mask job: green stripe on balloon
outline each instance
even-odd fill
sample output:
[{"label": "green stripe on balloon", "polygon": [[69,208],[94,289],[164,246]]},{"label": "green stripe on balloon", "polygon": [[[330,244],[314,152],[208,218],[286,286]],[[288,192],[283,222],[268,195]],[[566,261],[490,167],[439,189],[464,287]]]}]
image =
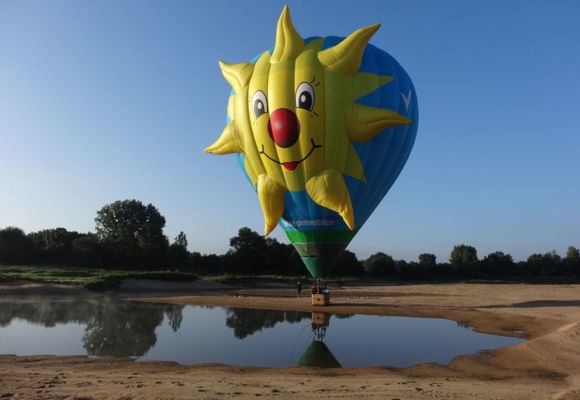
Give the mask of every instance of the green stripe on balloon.
[{"label": "green stripe on balloon", "polygon": [[293,243],[294,246],[299,255],[303,257],[328,256],[334,256],[341,253],[346,247],[347,243]]},{"label": "green stripe on balloon", "polygon": [[308,270],[314,279],[325,278],[335,263],[337,258],[344,250],[355,235],[356,231],[321,230],[319,231],[285,231],[290,241],[294,246]]},{"label": "green stripe on balloon", "polygon": [[321,279],[325,278],[330,270],[334,265],[336,261],[336,255],[331,256],[326,256],[304,257],[300,257],[308,270],[314,279]]},{"label": "green stripe on balloon", "polygon": [[315,242],[338,243],[349,243],[356,234],[357,231],[342,231],[322,230],[317,231],[286,231],[286,235],[292,243],[308,243]]}]

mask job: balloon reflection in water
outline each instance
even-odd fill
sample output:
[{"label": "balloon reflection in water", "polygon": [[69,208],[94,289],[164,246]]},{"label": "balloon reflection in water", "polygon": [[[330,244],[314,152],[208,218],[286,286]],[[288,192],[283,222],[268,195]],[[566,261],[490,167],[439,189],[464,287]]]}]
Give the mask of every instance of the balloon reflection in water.
[{"label": "balloon reflection in water", "polygon": [[340,368],[341,364],[332,353],[328,347],[323,341],[328,326],[330,321],[330,314],[325,313],[313,312],[311,316],[312,320],[311,324],[314,337],[313,339],[298,361],[298,366],[303,366],[327,368]]}]

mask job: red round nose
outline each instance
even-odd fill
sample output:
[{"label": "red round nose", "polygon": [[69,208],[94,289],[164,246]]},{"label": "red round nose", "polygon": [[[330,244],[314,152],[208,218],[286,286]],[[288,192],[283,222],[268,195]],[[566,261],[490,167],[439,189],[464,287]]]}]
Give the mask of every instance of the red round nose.
[{"label": "red round nose", "polygon": [[268,130],[271,137],[278,146],[285,148],[292,146],[298,139],[300,129],[299,122],[294,112],[284,108],[276,110],[270,114],[268,125]]}]

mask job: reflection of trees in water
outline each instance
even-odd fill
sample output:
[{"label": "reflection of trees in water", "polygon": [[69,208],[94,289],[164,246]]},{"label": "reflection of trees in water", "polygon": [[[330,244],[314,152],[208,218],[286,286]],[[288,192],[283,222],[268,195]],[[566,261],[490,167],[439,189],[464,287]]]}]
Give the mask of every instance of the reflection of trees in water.
[{"label": "reflection of trees in water", "polygon": [[156,342],[155,329],[162,323],[165,315],[171,328],[176,332],[179,328],[183,318],[181,305],[141,303],[140,302],[122,301],[112,298],[104,297],[97,300],[89,299],[83,299],[76,301],[49,301],[45,298],[37,302],[20,302],[0,303],[0,326],[8,326],[14,318],[24,319],[29,322],[53,328],[57,323],[77,323],[86,324],[85,333],[82,340],[88,355],[124,357],[129,356],[140,356],[146,353]]},{"label": "reflection of trees in water", "polygon": [[341,319],[348,319],[356,315],[354,314],[332,314],[334,318]]},{"label": "reflection of trees in water", "polygon": [[46,301],[46,297],[36,301],[14,302],[0,302],[0,327],[8,326],[14,318],[22,319],[33,324],[40,325],[47,327],[53,327],[57,324],[76,323],[84,323],[91,312],[93,305],[86,301]]},{"label": "reflection of trees in water", "polygon": [[252,309],[232,308],[227,310],[226,326],[234,330],[234,334],[236,338],[242,339],[266,328],[273,328],[277,323],[282,322],[297,323],[304,319],[310,319],[310,313],[293,311],[264,310]]},{"label": "reflection of trees in water", "polygon": [[469,330],[471,330],[471,326],[464,322],[460,321],[456,321],[456,325],[459,327]]},{"label": "reflection of trees in water", "polygon": [[97,310],[87,322],[87,326],[83,338],[84,347],[90,355],[126,357],[124,356],[140,356],[146,353],[156,342],[155,328],[163,322],[164,316],[168,317],[169,324],[175,332],[179,329],[182,319],[182,310],[183,306],[158,304],[150,304],[135,302],[112,302],[104,301],[98,303]]},{"label": "reflection of trees in water", "polygon": [[[130,356],[143,356],[157,341],[155,330],[166,319],[173,332],[180,328],[183,318],[183,305],[160,304],[125,301],[112,297],[61,299],[52,300],[43,297],[33,301],[0,302],[0,327],[6,327],[16,318],[47,327],[53,327],[57,324],[77,323],[85,325],[85,331],[82,341],[88,355],[125,357]],[[235,337],[242,339],[266,328],[271,328],[281,322],[295,323],[311,319],[311,313],[291,311],[265,310],[233,308],[227,310],[226,326],[233,329]],[[353,315],[343,314],[334,314],[335,318],[349,318]],[[201,306],[210,309],[215,307],[209,306]]]},{"label": "reflection of trees in water", "polygon": [[168,320],[168,323],[174,332],[177,332],[181,326],[183,319],[183,315],[182,311],[184,306],[169,304],[164,304],[163,307],[163,311]]}]

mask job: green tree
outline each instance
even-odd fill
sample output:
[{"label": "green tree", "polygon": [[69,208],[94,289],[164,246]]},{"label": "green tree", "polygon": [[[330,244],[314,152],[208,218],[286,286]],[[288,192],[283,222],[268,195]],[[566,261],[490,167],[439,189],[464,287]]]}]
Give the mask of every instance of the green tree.
[{"label": "green tree", "polygon": [[562,260],[560,256],[559,256],[554,249],[553,251],[542,254],[535,253],[529,256],[527,260],[527,270],[529,274],[536,275],[542,275],[546,276],[551,275],[557,275],[561,273]]},{"label": "green tree", "polygon": [[437,263],[436,262],[436,255],[427,253],[423,253],[418,256],[419,264],[420,266],[429,267],[435,267]]},{"label": "green tree", "polygon": [[450,263],[457,269],[461,272],[474,272],[473,270],[478,266],[479,262],[476,249],[472,246],[463,244],[459,245],[456,245],[451,252],[450,257]]},{"label": "green tree", "polygon": [[263,266],[266,273],[274,273],[287,274],[291,271],[289,259],[287,255],[287,245],[279,242],[274,238],[265,238],[266,244],[263,255]]},{"label": "green tree", "polygon": [[525,272],[529,275],[538,275],[542,274],[543,269],[544,265],[543,255],[539,253],[535,253],[530,255],[527,259]]},{"label": "green tree", "polygon": [[169,259],[170,263],[173,267],[182,269],[186,267],[190,255],[187,249],[188,243],[185,233],[181,231],[175,238],[173,243],[169,247]]},{"label": "green tree", "polygon": [[224,257],[224,265],[227,272],[240,273],[257,273],[265,271],[265,255],[267,251],[267,244],[266,240],[263,236],[247,227],[243,227],[239,229],[238,234],[230,239],[230,251]]},{"label": "green tree", "polygon": [[186,236],[184,232],[182,231],[180,231],[178,235],[175,237],[173,245],[174,245],[184,250],[187,250],[188,245],[188,241]]},{"label": "green tree", "polygon": [[573,246],[569,246],[567,250],[567,254],[566,255],[565,260],[573,262],[579,262],[580,260],[580,250],[577,248]]},{"label": "green tree", "polygon": [[34,249],[33,245],[31,241],[20,228],[14,227],[8,227],[0,230],[0,264],[25,264],[32,261]]},{"label": "green tree", "polygon": [[504,253],[500,251],[496,251],[487,255],[481,262],[483,268],[483,272],[492,274],[497,275],[511,275],[515,273],[515,264],[511,255]]},{"label": "green tree", "polygon": [[358,260],[356,256],[352,251],[344,250],[337,258],[336,262],[334,266],[330,271],[333,275],[342,276],[360,276],[364,271],[362,265]]},{"label": "green tree", "polygon": [[222,272],[225,270],[223,256],[219,256],[215,254],[208,254],[200,255],[197,253],[199,256],[198,258],[194,252],[193,261],[193,266],[194,270],[198,270],[215,273]]},{"label": "green tree", "polygon": [[107,253],[107,249],[103,246],[96,235],[92,233],[88,233],[80,236],[72,241],[72,250],[71,259],[74,264],[86,266],[94,266],[105,265],[111,262],[111,255]]},{"label": "green tree", "polygon": [[123,200],[108,204],[98,211],[95,219],[97,236],[107,245],[112,248],[117,263],[124,265],[162,266],[165,262],[168,248],[168,241],[163,232],[166,220],[152,204],[145,205],[138,200]]},{"label": "green tree", "polygon": [[33,243],[37,253],[36,255],[38,262],[45,263],[66,263],[71,261],[73,249],[73,241],[82,235],[74,231],[69,231],[64,228],[60,227],[53,229],[46,229],[28,234],[28,236]]},{"label": "green tree", "polygon": [[264,249],[266,245],[266,240],[263,236],[247,227],[243,227],[238,230],[238,235],[231,238],[230,243],[231,248],[237,252],[241,251],[256,252],[260,251]]},{"label": "green tree", "polygon": [[365,272],[371,276],[375,276],[384,277],[393,274],[395,266],[395,261],[391,256],[386,254],[382,252],[379,252],[372,255],[366,260],[363,263],[363,267]]},{"label": "green tree", "polygon": [[580,273],[580,250],[573,246],[568,246],[567,253],[564,259],[564,263],[566,264],[566,268],[570,274],[576,274]]}]

